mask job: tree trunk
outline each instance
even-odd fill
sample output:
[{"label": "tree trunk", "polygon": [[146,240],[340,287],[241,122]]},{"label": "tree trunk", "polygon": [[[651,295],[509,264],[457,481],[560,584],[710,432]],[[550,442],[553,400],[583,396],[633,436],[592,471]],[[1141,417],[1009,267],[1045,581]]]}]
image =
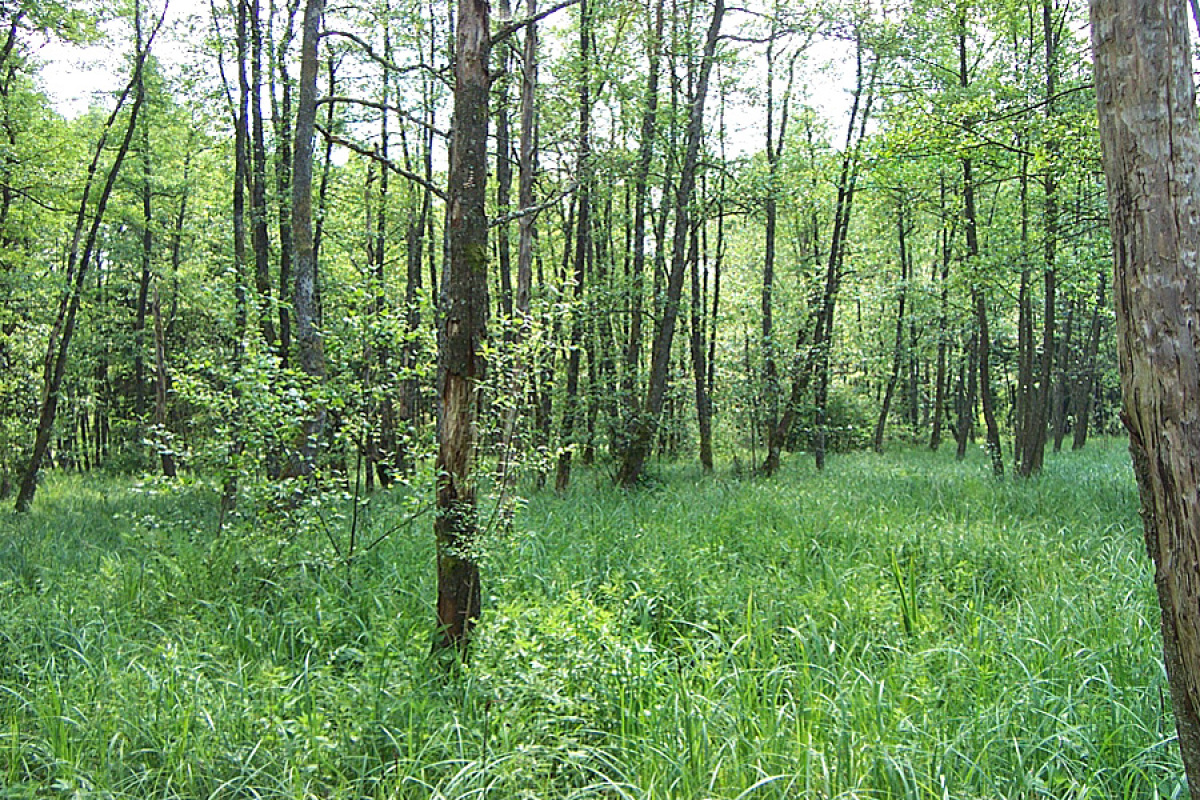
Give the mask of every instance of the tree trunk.
[{"label": "tree trunk", "polygon": [[[774,339],[773,308],[778,215],[778,166],[785,143],[795,58],[789,62],[788,78],[782,102],[778,135],[775,134],[774,71],[775,67],[774,48],[775,22],[772,24],[772,36],[767,45],[766,106],[765,134],[768,175],[767,194],[764,204],[765,222],[761,301],[761,318],[762,398],[761,403],[768,442],[780,435],[778,398],[781,392]],[[768,454],[774,453],[776,462],[783,442],[777,442],[777,447],[768,446]]]},{"label": "tree trunk", "polygon": [[649,189],[649,176],[654,154],[654,145],[657,134],[658,88],[664,27],[663,0],[657,0],[652,30],[647,45],[650,54],[644,110],[641,122],[638,160],[634,174],[634,209],[631,277],[630,320],[626,347],[622,396],[625,405],[622,441],[614,444],[614,450],[622,450],[629,445],[627,436],[638,416],[641,354],[646,253],[646,218]]},{"label": "tree trunk", "polygon": [[477,533],[476,492],[474,474],[480,380],[485,376],[482,350],[489,304],[487,277],[488,266],[486,200],[489,73],[489,9],[487,0],[460,0],[457,12],[453,125],[454,134],[451,145],[447,213],[448,260],[444,268],[439,309],[439,394],[436,533],[438,586],[437,615],[439,629],[434,648],[465,654],[470,633],[479,615],[481,596],[479,568],[472,550]]},{"label": "tree trunk", "polygon": [[[699,438],[699,458],[704,472],[713,472],[711,401],[707,387],[708,376],[705,325],[707,301],[702,287],[699,246],[699,233],[694,226],[689,247],[689,257],[691,277],[690,314],[690,348],[693,370],[694,390]],[[697,225],[705,224],[702,219]]]},{"label": "tree trunk", "polygon": [[1067,421],[1070,392],[1070,382],[1068,372],[1068,363],[1071,358],[1072,343],[1075,324],[1076,303],[1073,299],[1068,305],[1063,327],[1056,346],[1055,365],[1055,376],[1050,398],[1049,425],[1053,436],[1055,453],[1060,453],[1067,429]]},{"label": "tree trunk", "polygon": [[[133,77],[120,96],[114,109],[106,120],[89,165],[83,193],[75,219],[73,235],[68,255],[65,285],[51,333],[43,366],[43,388],[33,449],[21,479],[15,509],[19,513],[27,512],[31,507],[36,491],[38,475],[50,444],[71,342],[82,297],[84,281],[96,249],[100,226],[121,166],[129,148],[144,99],[144,93],[135,93],[125,133],[109,168],[104,184],[89,217],[90,197],[100,160],[105,151],[109,134],[133,87],[140,81],[143,67],[157,30],[157,26],[136,54]],[[97,448],[102,448],[102,437],[97,435]]]},{"label": "tree trunk", "polygon": [[[1046,145],[1046,171],[1042,181],[1044,198],[1043,217],[1044,222],[1043,239],[1043,331],[1037,393],[1033,395],[1026,416],[1024,434],[1020,443],[1022,452],[1017,462],[1017,475],[1028,477],[1041,471],[1048,435],[1048,427],[1054,374],[1056,293],[1057,287],[1056,255],[1058,232],[1058,206],[1057,145],[1051,133]],[[1051,123],[1056,112],[1057,38],[1051,0],[1042,0],[1042,10],[1046,68],[1044,114]],[[1052,123],[1046,129],[1053,130]]]},{"label": "tree trunk", "polygon": [[[531,303],[535,225],[536,216],[528,210],[534,206],[534,176],[537,141],[535,115],[537,76],[537,25],[532,23],[527,26],[523,45],[520,102],[520,125],[518,169],[518,206],[523,212],[518,221],[518,251],[514,309],[520,324],[514,333],[513,348],[513,361],[508,379],[508,403],[503,428],[501,451],[497,469],[499,481],[506,490],[514,480],[512,466],[517,448],[517,424],[524,403],[528,359],[521,347],[532,331]],[[536,0],[527,0],[527,16],[536,16]]]},{"label": "tree trunk", "polygon": [[666,393],[672,346],[686,265],[687,238],[703,128],[704,108],[710,74],[725,8],[724,0],[714,0],[713,14],[707,34],[694,95],[690,99],[685,156],[676,193],[675,224],[673,235],[671,268],[668,278],[662,316],[656,332],[645,406],[633,424],[633,431],[614,479],[619,486],[632,488],[639,480],[659,425]]},{"label": "tree trunk", "polygon": [[1075,413],[1072,449],[1077,451],[1086,445],[1092,413],[1097,355],[1102,325],[1101,315],[1106,303],[1105,296],[1106,284],[1105,275],[1101,273],[1098,279],[1096,299],[1089,328],[1089,336],[1082,359],[1082,367],[1081,374],[1073,390],[1074,395],[1073,406]]},{"label": "tree trunk", "polygon": [[560,451],[556,466],[555,489],[560,492],[565,491],[569,484],[574,447],[574,432],[580,416],[579,383],[586,312],[583,303],[586,268],[591,252],[591,178],[590,125],[591,111],[590,88],[590,20],[587,0],[581,0],[579,30],[580,71],[579,96],[579,134],[577,158],[577,172],[579,188],[576,194],[577,211],[573,259],[574,275],[572,290],[573,304],[568,361],[563,408]]},{"label": "tree trunk", "polygon": [[[995,411],[991,377],[990,350],[991,345],[988,321],[986,292],[979,282],[978,269],[979,249],[973,165],[971,158],[961,158],[963,181],[963,215],[968,259],[972,275],[971,294],[977,329],[976,345],[979,392],[986,428],[986,442],[994,475],[1003,475],[1003,457]],[[965,90],[970,84],[967,51],[967,39],[969,27],[968,6],[962,5],[958,15],[958,46],[960,86]],[[959,453],[965,452],[965,445],[960,438]],[[970,133],[971,126],[967,123],[966,130]]]},{"label": "tree trunk", "polygon": [[[311,382],[307,389],[311,391],[324,381],[325,371],[324,351],[319,327],[316,292],[317,276],[317,254],[312,222],[312,158],[315,127],[319,37],[325,0],[307,0],[302,25],[301,64],[292,175],[292,231],[295,250],[295,281],[293,306],[296,328],[298,367]],[[293,450],[288,472],[292,477],[308,477],[314,472],[316,451],[325,421],[325,412],[322,402],[314,400],[303,420],[298,442]]]},{"label": "tree trunk", "polygon": [[270,276],[270,247],[266,185],[267,158],[264,137],[264,124],[261,99],[263,83],[263,36],[260,0],[249,0],[250,4],[250,91],[251,200],[252,244],[255,263],[255,284],[259,317],[259,329],[268,348],[275,352],[278,346],[274,321],[275,313]]},{"label": "tree trunk", "polygon": [[962,366],[956,392],[957,423],[955,431],[956,445],[956,459],[962,461],[965,457],[967,446],[974,438],[975,408],[977,395],[978,353],[977,343],[978,337],[977,332],[971,334],[965,343],[963,357],[965,361]]},{"label": "tree trunk", "polygon": [[1200,130],[1197,120],[1186,7],[1170,0],[1092,0],[1091,11],[1101,142],[1106,175],[1115,264],[1114,290],[1125,419],[1142,503],[1147,548],[1155,567],[1155,582],[1162,613],[1165,664],[1175,715],[1180,751],[1190,787],[1200,786],[1200,552],[1200,507],[1194,501],[1200,489],[1200,429],[1195,412],[1200,403],[1200,279],[1196,255],[1200,252],[1200,172]]},{"label": "tree trunk", "polygon": [[875,95],[875,85],[879,64],[878,59],[873,60],[869,76],[864,75],[863,60],[865,46],[861,30],[856,30],[856,80],[854,98],[840,172],[825,284],[820,310],[820,318],[813,341],[815,364],[813,371],[814,389],[814,425],[815,433],[814,456],[816,467],[823,470],[826,456],[826,418],[836,303],[842,277],[842,265],[848,241],[850,218],[856,191],[860,163],[859,151],[865,138]]},{"label": "tree trunk", "polygon": [[[145,424],[146,388],[144,371],[145,333],[153,255],[152,172],[149,128],[143,119],[140,142],[142,174],[141,193],[142,219],[142,240],[141,265],[133,331],[134,361],[134,410],[138,426]],[[136,48],[141,51],[143,37],[141,3],[135,3]],[[144,103],[146,93],[144,75],[139,72],[135,90]]]},{"label": "tree trunk", "polygon": [[940,239],[941,262],[939,280],[939,306],[937,322],[937,350],[935,380],[935,394],[932,425],[929,446],[932,451],[937,451],[941,444],[943,420],[945,413],[947,374],[947,339],[949,334],[948,327],[949,269],[951,258],[951,242],[953,235],[953,227],[947,228],[946,220],[952,216],[946,213],[946,189],[944,175],[940,175],[940,207],[943,223]]},{"label": "tree trunk", "polygon": [[154,418],[160,440],[159,451],[163,475],[168,478],[175,478],[177,474],[177,467],[174,450],[174,443],[169,434],[168,400],[171,387],[171,381],[167,365],[165,339],[158,288],[156,283],[153,292],[152,310],[154,330],[155,360],[155,413]]},{"label": "tree trunk", "polygon": [[[293,39],[294,18],[298,8],[298,1],[287,2],[287,15],[285,31],[277,47],[271,50],[271,61],[275,66],[270,70],[271,78],[269,95],[271,99],[276,143],[275,166],[276,199],[278,219],[279,253],[279,298],[286,298],[292,291],[292,264],[294,256],[294,244],[292,240],[291,197],[291,174],[293,158],[290,134],[292,123],[292,82],[287,70],[287,54]],[[278,304],[278,350],[281,367],[286,370],[289,366],[291,357],[291,316],[288,303]],[[277,75],[279,86],[278,101],[274,83]],[[272,20],[275,7],[272,2]]]},{"label": "tree trunk", "polygon": [[897,312],[894,342],[892,371],[886,387],[874,435],[874,449],[876,453],[882,453],[884,435],[891,404],[899,378],[904,355],[904,343],[903,339],[908,286],[911,276],[906,238],[905,205],[906,200],[901,196],[897,216],[899,256],[901,271],[900,286],[897,301]]}]

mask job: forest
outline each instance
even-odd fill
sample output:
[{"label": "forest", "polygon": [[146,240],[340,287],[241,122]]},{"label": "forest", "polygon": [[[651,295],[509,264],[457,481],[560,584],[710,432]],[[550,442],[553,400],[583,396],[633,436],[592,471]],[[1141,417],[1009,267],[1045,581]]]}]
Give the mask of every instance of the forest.
[{"label": "forest", "polygon": [[[1171,654],[1152,520],[1142,429],[1121,395],[1130,359],[1119,345],[1109,201],[1087,4],[1079,0],[744,0],[359,0],[341,5],[320,0],[14,0],[0,3],[0,492],[0,521],[0,797],[561,798],[1186,798],[1185,766],[1198,766]],[[105,51],[104,87],[79,108],[66,107],[46,53]]]}]

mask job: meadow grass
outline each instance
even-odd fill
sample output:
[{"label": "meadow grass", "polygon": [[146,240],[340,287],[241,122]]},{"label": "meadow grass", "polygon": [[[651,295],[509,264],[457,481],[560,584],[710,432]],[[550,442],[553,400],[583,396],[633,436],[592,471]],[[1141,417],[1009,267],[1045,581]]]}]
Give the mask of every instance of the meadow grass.
[{"label": "meadow grass", "polygon": [[1049,458],[1044,475],[1028,481],[990,478],[981,453],[965,460],[914,450],[835,457],[822,474],[797,455],[771,481],[661,464],[648,488],[628,493],[609,487],[603,472],[583,473],[569,494],[532,494],[506,531],[492,531],[483,546],[485,609],[468,664],[449,669],[429,656],[433,613],[432,532],[403,491],[373,497],[354,530],[360,542],[380,542],[349,559],[349,508],[339,499],[294,515],[251,502],[217,535],[216,495],[202,485],[51,476],[32,514],[0,521],[0,797],[357,798],[1089,798],[1171,798],[1185,794],[1160,659],[1156,607],[1125,447],[1114,440]]}]

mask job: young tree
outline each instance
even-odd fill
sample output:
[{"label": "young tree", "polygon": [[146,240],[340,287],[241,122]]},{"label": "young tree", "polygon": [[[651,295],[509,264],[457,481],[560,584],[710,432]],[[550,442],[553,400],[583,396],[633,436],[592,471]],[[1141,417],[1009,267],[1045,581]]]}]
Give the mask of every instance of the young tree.
[{"label": "young tree", "polygon": [[[36,491],[38,475],[47,452],[54,427],[72,339],[75,332],[85,279],[96,255],[99,231],[121,167],[132,141],[145,94],[136,90],[154,39],[162,23],[162,16],[136,50],[132,76],[107,119],[96,144],[75,218],[73,234],[67,257],[67,268],[64,285],[43,364],[43,388],[33,449],[22,476],[15,506],[16,511],[25,512],[30,509]],[[125,131],[92,206],[93,194],[102,159],[120,114],[131,93],[133,98]]]},{"label": "young tree", "polygon": [[1114,251],[1118,342],[1126,424],[1130,433],[1132,459],[1141,494],[1146,545],[1155,566],[1155,582],[1160,604],[1165,663],[1175,715],[1180,749],[1190,786],[1200,786],[1200,568],[1200,508],[1195,501],[1200,488],[1200,326],[1200,181],[1200,129],[1197,120],[1186,7],[1170,0],[1091,0],[1091,15],[1100,129]]}]

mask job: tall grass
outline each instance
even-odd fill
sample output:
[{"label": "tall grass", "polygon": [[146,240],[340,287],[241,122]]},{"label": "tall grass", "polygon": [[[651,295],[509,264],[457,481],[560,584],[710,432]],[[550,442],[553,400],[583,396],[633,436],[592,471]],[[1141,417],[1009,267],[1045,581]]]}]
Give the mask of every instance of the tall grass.
[{"label": "tall grass", "polygon": [[963,462],[921,451],[839,457],[820,475],[798,459],[772,481],[703,475],[688,466],[662,466],[652,488],[628,494],[586,477],[569,495],[532,495],[510,530],[490,536],[484,549],[486,609],[469,664],[449,671],[431,660],[432,534],[400,496],[373,499],[363,536],[399,528],[351,563],[338,543],[349,513],[333,505],[298,516],[251,513],[216,537],[215,497],[201,487],[57,478],[45,485],[35,513],[0,523],[0,797],[359,798],[1133,798],[1176,797],[1185,791],[1159,657],[1157,614],[1124,446],[1114,442],[1050,458],[1044,475],[1031,481],[992,480],[978,455]]}]

